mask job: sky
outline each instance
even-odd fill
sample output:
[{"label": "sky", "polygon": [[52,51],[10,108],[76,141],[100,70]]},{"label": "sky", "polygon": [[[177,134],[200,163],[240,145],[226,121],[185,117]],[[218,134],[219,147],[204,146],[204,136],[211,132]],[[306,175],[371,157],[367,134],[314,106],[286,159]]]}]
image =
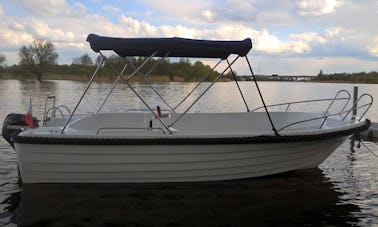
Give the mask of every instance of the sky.
[{"label": "sky", "polygon": [[[93,33],[104,36],[125,37],[177,37],[214,40],[242,40],[246,38],[252,38],[253,48],[248,55],[252,63],[255,73],[269,75],[273,74],[288,75],[317,75],[321,69],[323,73],[360,72],[378,71],[378,0],[208,0],[193,0],[189,1],[173,0],[88,0],[81,1],[70,0],[0,0],[0,53],[6,55],[6,65],[19,64],[18,53],[21,47],[30,45],[36,38],[53,42],[59,55],[58,64],[72,64],[72,59],[87,54],[96,57],[86,41],[87,34]],[[246,68],[238,64],[235,70],[240,74],[246,73]],[[206,63],[213,64],[212,60]]]}]

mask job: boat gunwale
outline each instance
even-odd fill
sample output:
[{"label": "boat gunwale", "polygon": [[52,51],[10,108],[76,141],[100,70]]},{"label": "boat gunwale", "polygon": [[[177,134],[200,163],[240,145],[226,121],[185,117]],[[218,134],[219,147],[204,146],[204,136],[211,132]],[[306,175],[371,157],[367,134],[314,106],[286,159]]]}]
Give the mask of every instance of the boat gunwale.
[{"label": "boat gunwale", "polygon": [[90,145],[203,145],[226,144],[245,144],[268,143],[274,143],[297,142],[317,140],[324,140],[348,136],[366,130],[370,127],[371,123],[370,119],[365,119],[364,123],[358,126],[349,128],[322,133],[312,134],[278,135],[265,135],[237,137],[224,136],[210,137],[165,137],[143,138],[109,138],[105,137],[101,138],[88,138],[83,137],[79,138],[69,137],[45,137],[37,136],[19,135],[14,138],[14,143],[25,144],[51,144],[74,145],[83,145],[81,146]]}]

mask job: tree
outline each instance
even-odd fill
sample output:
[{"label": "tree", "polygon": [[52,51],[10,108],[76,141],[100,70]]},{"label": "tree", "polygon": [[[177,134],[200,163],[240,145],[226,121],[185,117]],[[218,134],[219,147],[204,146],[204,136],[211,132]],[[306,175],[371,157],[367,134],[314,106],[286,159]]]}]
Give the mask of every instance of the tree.
[{"label": "tree", "polygon": [[85,54],[80,57],[76,58],[73,59],[73,63],[71,64],[79,65],[87,67],[93,66],[94,64],[94,63],[92,59],[88,54]]},{"label": "tree", "polygon": [[322,69],[321,69],[317,76],[320,77],[322,77],[324,75]]},{"label": "tree", "polygon": [[103,57],[100,55],[99,54],[96,58],[95,63],[97,67],[99,64],[100,64]]},{"label": "tree", "polygon": [[49,66],[57,64],[58,55],[52,42],[48,41],[40,40],[36,40],[28,47],[24,46],[20,49],[19,53],[20,61],[20,65],[25,69],[30,70],[30,73],[35,75],[37,80],[41,81],[43,76],[46,72]]},{"label": "tree", "polygon": [[4,55],[0,53],[0,68],[2,68],[4,63],[6,60],[6,59],[5,55]]}]

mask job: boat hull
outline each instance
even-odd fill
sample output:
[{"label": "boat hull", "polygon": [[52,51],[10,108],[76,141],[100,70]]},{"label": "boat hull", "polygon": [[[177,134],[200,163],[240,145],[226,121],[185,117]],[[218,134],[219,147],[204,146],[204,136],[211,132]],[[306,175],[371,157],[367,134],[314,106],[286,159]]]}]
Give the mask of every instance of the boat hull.
[{"label": "boat hull", "polygon": [[15,143],[19,164],[22,179],[24,183],[48,183],[83,182],[93,183],[122,182],[182,182],[227,180],[265,176],[300,169],[318,167],[347,137],[336,138],[310,141],[240,144],[188,144],[166,145],[144,145],[140,144],[128,145],[96,145],[64,144],[37,144]]}]

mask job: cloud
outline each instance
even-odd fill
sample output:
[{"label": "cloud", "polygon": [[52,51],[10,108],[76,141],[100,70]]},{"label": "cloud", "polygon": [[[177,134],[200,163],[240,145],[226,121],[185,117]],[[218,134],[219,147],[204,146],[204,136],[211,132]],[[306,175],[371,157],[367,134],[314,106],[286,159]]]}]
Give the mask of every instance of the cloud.
[{"label": "cloud", "polygon": [[269,54],[301,54],[310,52],[311,50],[310,46],[305,42],[301,40],[295,40],[297,41],[292,40],[284,41],[279,40],[278,37],[271,35],[265,30],[263,30],[256,38],[257,43],[256,50]]},{"label": "cloud", "polygon": [[107,5],[103,7],[104,10],[113,12],[114,13],[122,13],[122,10],[121,9],[110,5]]},{"label": "cloud", "polygon": [[214,13],[211,13],[213,12],[207,9],[206,10],[202,10],[201,13],[202,17],[207,21],[209,22],[213,21],[214,15]]},{"label": "cloud", "polygon": [[0,17],[2,15],[4,10],[3,9],[2,5],[0,3]]},{"label": "cloud", "polygon": [[331,37],[339,35],[344,29],[340,27],[330,27],[325,30],[325,35],[329,37]]},{"label": "cloud", "polygon": [[[223,17],[234,20],[246,20],[250,21],[254,19],[256,14],[256,10],[255,3],[256,1],[235,0],[227,0],[224,6],[219,5],[214,7],[217,9],[217,13],[222,16]],[[220,17],[218,19],[222,20]]]},{"label": "cloud", "polygon": [[[241,40],[248,37],[252,38],[253,46],[251,53],[259,59],[270,59],[275,56],[274,62],[261,64],[262,69],[272,67],[272,73],[279,71],[278,67],[283,67],[282,72],[286,74],[291,71],[304,72],[306,67],[313,69],[314,74],[318,73],[322,64],[317,65],[306,59],[326,59],[332,62],[334,58],[339,60],[334,65],[330,64],[328,69],[335,68],[341,69],[341,59],[351,58],[360,60],[348,61],[352,64],[363,63],[366,59],[367,65],[353,66],[367,71],[378,58],[378,34],[372,18],[376,18],[376,8],[355,2],[345,2],[339,5],[339,1],[331,1],[321,0],[323,4],[318,4],[308,1],[300,9],[296,2],[288,0],[277,1],[269,0],[236,1],[228,0],[223,2],[205,1],[194,4],[189,2],[177,1],[168,2],[155,0],[149,1],[151,14],[155,21],[149,21],[150,17],[134,17],[132,13],[123,8],[123,14],[117,13],[117,17],[108,18],[104,15],[97,14],[93,8],[88,9],[86,5],[59,1],[52,3],[47,1],[37,0],[33,5],[45,4],[49,5],[54,9],[38,9],[21,16],[15,15],[4,15],[8,12],[6,5],[0,6],[0,48],[9,53],[13,50],[13,56],[17,56],[17,52],[22,45],[30,45],[34,39],[44,39],[53,41],[60,55],[59,59],[65,63],[71,63],[72,58],[80,56],[86,52],[91,53],[90,47],[85,41],[88,33],[95,33],[100,35],[122,37],[179,37],[204,39]],[[119,12],[116,6],[102,6],[109,11]],[[31,2],[24,0],[17,0],[18,4]],[[323,12],[323,16],[316,16],[316,12]],[[61,7],[60,12],[56,10],[57,5]],[[356,15],[352,21],[350,15]],[[166,17],[160,21],[161,16]],[[30,7],[25,5],[24,9]],[[284,64],[294,64],[290,66]],[[53,15],[48,17],[44,15]]]},{"label": "cloud", "polygon": [[298,2],[297,3],[298,8],[299,6],[301,16],[302,15],[313,15],[318,16],[335,12],[336,8],[338,8],[343,3],[339,0],[302,0]]},{"label": "cloud", "polygon": [[41,16],[51,16],[59,14],[63,11],[68,7],[67,3],[63,0],[32,0],[34,1],[26,0],[16,0],[17,3],[23,8],[30,13],[33,14]]},{"label": "cloud", "polygon": [[368,45],[367,43],[367,51],[373,56],[378,57],[378,36],[374,36],[376,37],[373,37],[369,43]]},{"label": "cloud", "polygon": [[14,31],[10,29],[4,28],[2,28],[2,31],[0,35],[0,48],[1,46],[3,50],[4,49],[12,47],[18,47],[27,43],[31,43],[33,40],[33,35],[30,34],[30,33],[23,31]]},{"label": "cloud", "polygon": [[168,1],[154,0],[144,0],[140,1],[144,4],[145,7],[155,12],[161,16],[167,17],[172,20],[183,21],[195,23],[201,23],[210,22],[206,16],[204,17],[203,13],[208,14],[207,10],[212,9],[216,3],[212,0],[208,1],[196,1],[195,3],[191,1],[173,0]]},{"label": "cloud", "polygon": [[74,5],[75,7],[76,5],[76,7],[81,13],[85,13],[87,10],[86,4],[85,6],[84,4],[79,2],[75,2]]},{"label": "cloud", "polygon": [[304,41],[308,43],[325,43],[327,42],[325,38],[322,36],[314,32],[306,32],[308,33],[294,34],[290,34],[289,37],[295,40],[300,40]]}]

